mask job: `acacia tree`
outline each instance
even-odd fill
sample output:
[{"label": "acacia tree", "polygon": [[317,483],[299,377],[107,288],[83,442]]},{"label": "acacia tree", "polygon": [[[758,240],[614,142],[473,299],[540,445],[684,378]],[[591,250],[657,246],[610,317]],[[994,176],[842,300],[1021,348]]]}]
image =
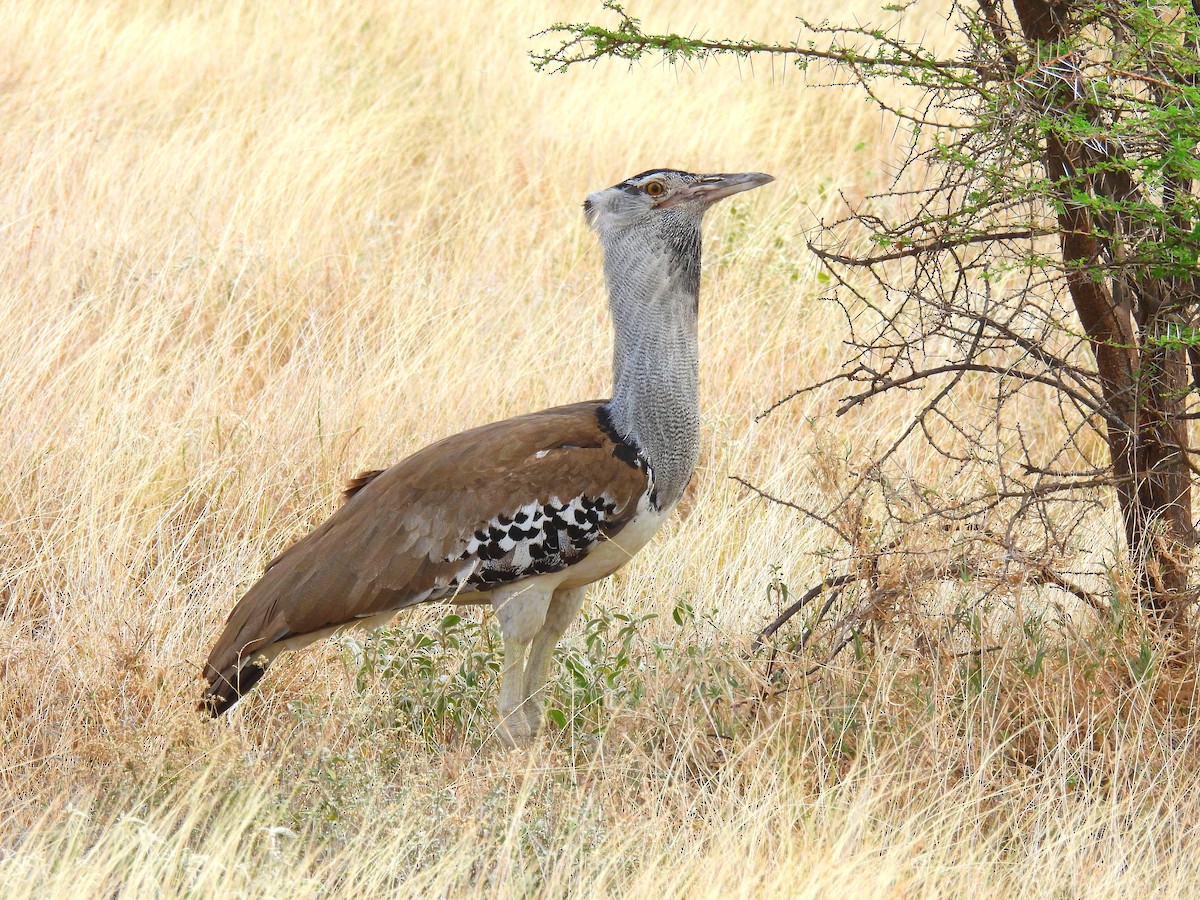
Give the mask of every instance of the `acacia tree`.
[{"label": "acacia tree", "polygon": [[[1196,594],[1188,578],[1195,541],[1191,484],[1198,454],[1188,434],[1200,377],[1200,334],[1196,329],[1200,211],[1193,185],[1200,172],[1200,4],[1135,0],[958,0],[950,10],[960,33],[956,53],[942,56],[902,32],[913,4],[880,10],[893,20],[875,27],[801,21],[801,39],[785,45],[650,33],[612,0],[603,4],[615,25],[559,23],[543,32],[556,46],[533,57],[539,69],[557,71],[607,56],[632,62],[652,53],[678,63],[725,55],[781,57],[803,68],[819,63],[835,67],[903,127],[907,148],[891,189],[847,207],[841,220],[821,223],[809,245],[828,273],[833,299],[846,309],[847,359],[834,379],[851,388],[838,413],[923,384],[934,388],[901,432],[854,468],[858,477],[835,485],[836,509],[805,510],[838,532],[870,564],[827,579],[787,609],[770,629],[822,592],[837,593],[853,582],[877,579],[881,555],[902,551],[905,533],[922,524],[962,530],[1025,563],[1034,580],[1049,581],[1097,604],[1096,597],[1055,572],[1046,560],[1070,554],[1084,510],[1111,489],[1123,523],[1134,599],[1154,623],[1182,626]],[[927,441],[948,461],[967,492],[919,482],[897,465],[898,452],[912,441]],[[1054,410],[1055,441],[1030,441],[1022,418],[1031,408]],[[868,509],[884,510],[882,526]]]}]

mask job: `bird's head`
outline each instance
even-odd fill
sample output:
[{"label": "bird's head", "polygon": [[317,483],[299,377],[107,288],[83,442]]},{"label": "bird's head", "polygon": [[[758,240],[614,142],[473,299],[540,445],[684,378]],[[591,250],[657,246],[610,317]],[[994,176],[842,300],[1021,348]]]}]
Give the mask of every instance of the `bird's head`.
[{"label": "bird's head", "polygon": [[705,212],[716,202],[733,194],[761,186],[774,180],[771,176],[761,173],[716,174],[703,175],[668,169],[656,169],[639,174],[609,188],[590,194],[583,205],[587,223],[603,237],[614,237],[629,228],[661,225],[675,230],[681,226],[698,228]]}]

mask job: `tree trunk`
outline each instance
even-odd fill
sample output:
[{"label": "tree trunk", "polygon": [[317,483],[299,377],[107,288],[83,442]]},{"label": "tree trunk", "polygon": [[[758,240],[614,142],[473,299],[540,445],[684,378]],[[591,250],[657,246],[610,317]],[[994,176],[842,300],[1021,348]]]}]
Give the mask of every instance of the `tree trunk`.
[{"label": "tree trunk", "polygon": [[[1189,384],[1186,349],[1181,340],[1185,323],[1179,288],[1167,280],[1123,273],[1117,264],[1104,271],[1100,254],[1105,250],[1119,264],[1124,248],[1100,245],[1089,206],[1071,201],[1082,190],[1090,195],[1129,200],[1138,188],[1120,176],[1092,177],[1086,174],[1097,152],[1109,152],[1062,142],[1055,133],[1045,135],[1045,165],[1050,179],[1060,187],[1059,241],[1071,299],[1094,353],[1106,403],[1111,413],[1105,427],[1131,565],[1136,573],[1136,601],[1162,624],[1181,626],[1191,597],[1187,578],[1196,535],[1192,517],[1190,447],[1185,405]],[[1057,43],[1065,36],[1071,4],[1065,0],[1014,0],[1025,40],[1032,45]],[[1120,229],[1104,228],[1108,235]]]}]

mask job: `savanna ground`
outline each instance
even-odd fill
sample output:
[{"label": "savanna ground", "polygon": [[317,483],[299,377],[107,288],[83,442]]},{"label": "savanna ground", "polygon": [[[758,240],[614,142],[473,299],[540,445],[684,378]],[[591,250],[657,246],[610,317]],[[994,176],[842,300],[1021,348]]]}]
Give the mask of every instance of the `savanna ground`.
[{"label": "savanna ground", "polygon": [[[881,616],[887,640],[857,644],[807,677],[816,652],[767,668],[748,642],[781,606],[778,584],[798,590],[830,573],[827,531],[731,481],[737,474],[778,495],[811,499],[827,488],[848,448],[889,439],[920,395],[834,420],[835,392],[815,392],[756,423],[760,409],[838,364],[840,319],[805,248],[805,229],[839,203],[885,185],[896,136],[857,94],[813,87],[793,71],[727,63],[694,71],[608,65],[552,78],[530,70],[528,36],[556,19],[595,17],[598,3],[330,3],[11,2],[0,5],[0,423],[4,437],[0,490],[0,892],[5,896],[681,895],[1123,896],[1139,889],[1188,896],[1200,874],[1200,800],[1190,687],[1169,676],[1127,612],[1113,521],[1094,521],[1094,559],[1114,612],[1101,616],[1061,593],[1018,583],[982,599],[965,578],[922,597],[896,590],[898,614]],[[772,172],[777,183],[719,206],[708,218],[701,324],[704,431],[701,465],[681,514],[630,566],[595,589],[552,677],[553,727],[532,755],[503,752],[493,742],[497,637],[476,611],[416,610],[381,638],[334,641],[284,659],[227,722],[198,716],[199,665],[230,607],[273,554],[329,514],[344,476],[397,459],[449,431],[608,390],[610,340],[598,249],[578,210],[585,193],[652,166]],[[652,27],[789,39],[794,29],[780,4],[645,2],[632,9]],[[820,3],[805,16],[872,14],[871,3]],[[924,473],[940,464],[933,454],[904,461]],[[945,23],[913,22],[936,38]]]}]

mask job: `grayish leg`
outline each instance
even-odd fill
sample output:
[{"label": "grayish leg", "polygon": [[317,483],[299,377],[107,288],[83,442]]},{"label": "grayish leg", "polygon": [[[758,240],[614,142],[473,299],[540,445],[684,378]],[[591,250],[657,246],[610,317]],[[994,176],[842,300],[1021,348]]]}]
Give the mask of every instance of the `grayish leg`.
[{"label": "grayish leg", "polygon": [[531,736],[535,736],[540,732],[543,722],[543,702],[541,694],[546,682],[555,647],[565,631],[578,614],[585,598],[586,587],[557,590],[553,595],[542,627],[533,638],[525,670],[524,689],[525,698],[524,709]]},{"label": "grayish leg", "polygon": [[527,697],[525,689],[525,658],[527,649],[543,627],[551,601],[552,593],[535,583],[518,588],[498,589],[492,594],[492,602],[503,636],[504,648],[499,697],[499,736],[506,746],[511,748],[530,742],[532,735],[526,715],[521,708]]}]

